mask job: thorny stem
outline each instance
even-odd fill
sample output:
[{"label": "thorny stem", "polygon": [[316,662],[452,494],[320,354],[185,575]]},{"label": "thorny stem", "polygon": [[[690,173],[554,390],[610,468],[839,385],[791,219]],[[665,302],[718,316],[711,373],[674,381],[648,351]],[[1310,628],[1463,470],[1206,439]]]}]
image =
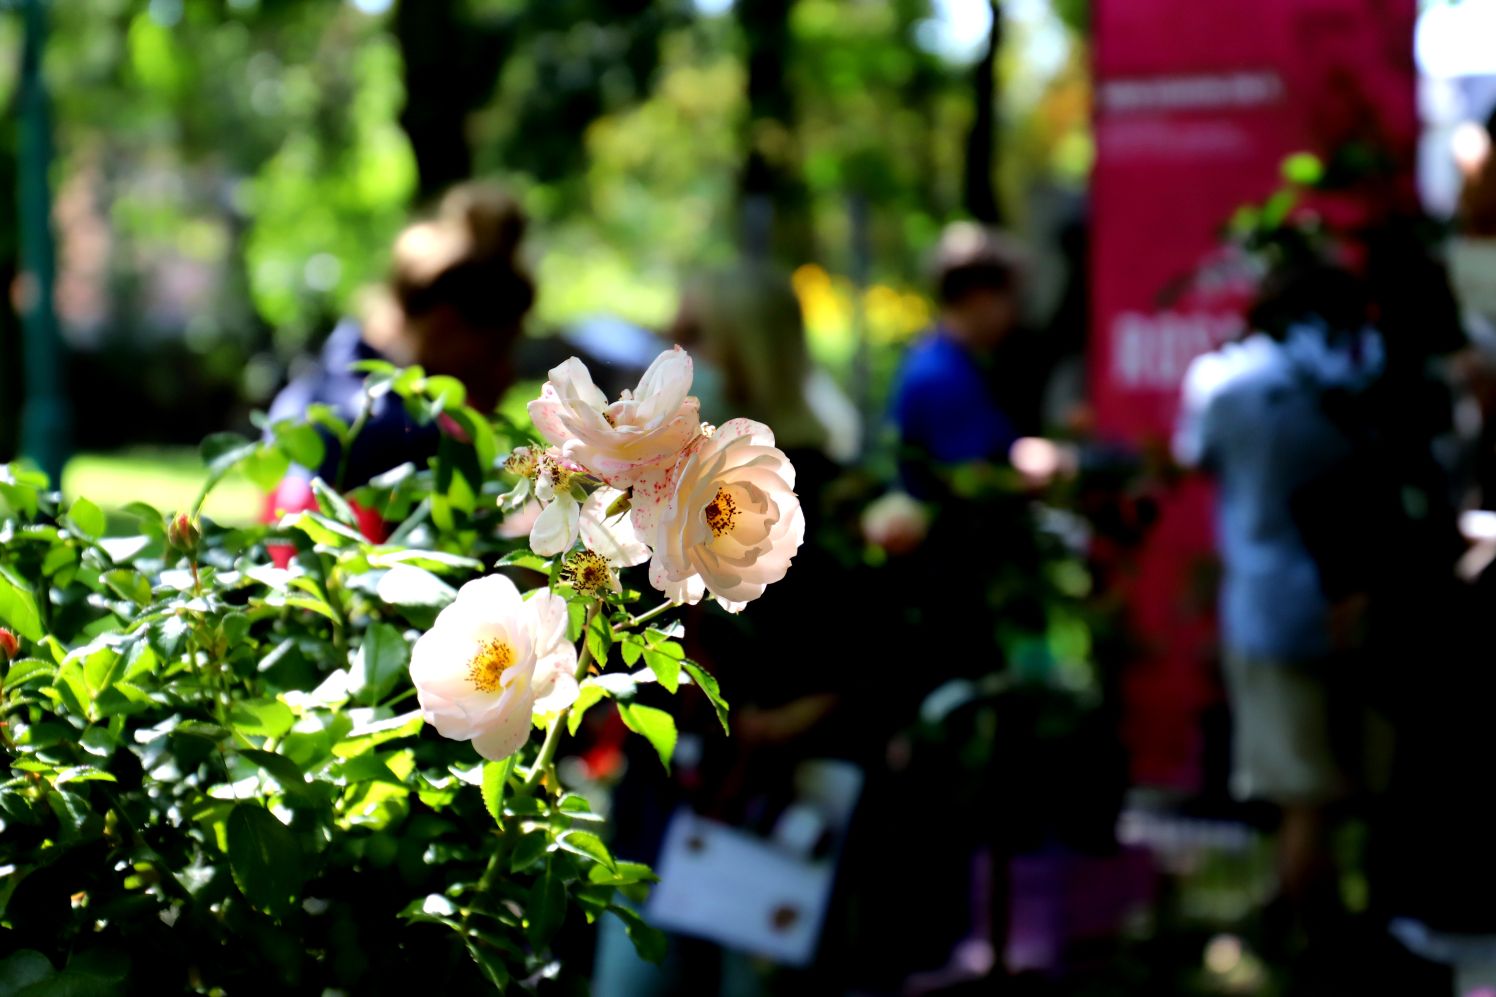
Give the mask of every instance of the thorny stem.
[{"label": "thorny stem", "polygon": [[626,621],[615,629],[629,629],[647,622],[680,604],[673,601],[667,601],[638,616],[632,616]]},{"label": "thorny stem", "polygon": [[[559,711],[551,724],[536,760],[524,784],[526,788],[533,787],[550,768],[560,740],[570,708],[569,706]],[[587,636],[602,604],[596,600],[589,608],[583,630],[581,648],[574,677],[579,681],[585,677],[592,660],[590,648],[587,642]]]},{"label": "thorny stem", "polygon": [[[506,849],[499,847],[495,847],[490,857],[486,867],[476,887],[474,900],[488,893],[492,886],[492,882],[499,872],[500,860],[506,853]],[[468,938],[468,925],[475,907],[475,902],[470,902],[463,908],[460,921],[464,940]]]}]

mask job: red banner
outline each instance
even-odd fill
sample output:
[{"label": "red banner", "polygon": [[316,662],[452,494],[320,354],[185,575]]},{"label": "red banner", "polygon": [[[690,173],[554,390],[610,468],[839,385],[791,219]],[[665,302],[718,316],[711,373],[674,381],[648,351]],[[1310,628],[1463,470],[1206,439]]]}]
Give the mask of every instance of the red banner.
[{"label": "red banner", "polygon": [[[1107,438],[1135,443],[1165,442],[1171,432],[1180,381],[1191,359],[1241,332],[1243,307],[1253,292],[1240,267],[1225,266],[1220,232],[1240,205],[1264,200],[1279,186],[1282,161],[1293,152],[1312,151],[1324,158],[1360,146],[1390,156],[1411,190],[1417,127],[1412,46],[1416,0],[1261,0],[1240,4],[1176,0],[1095,0],[1097,157],[1093,180],[1093,313],[1090,386],[1100,433]],[[1216,698],[1208,664],[1213,654],[1211,559],[1210,493],[1194,483],[1169,496],[1132,577],[1133,625],[1141,647],[1125,684],[1134,776],[1142,782],[1192,788],[1199,783],[1199,711]],[[1322,206],[1341,216],[1380,209],[1363,192]]]}]

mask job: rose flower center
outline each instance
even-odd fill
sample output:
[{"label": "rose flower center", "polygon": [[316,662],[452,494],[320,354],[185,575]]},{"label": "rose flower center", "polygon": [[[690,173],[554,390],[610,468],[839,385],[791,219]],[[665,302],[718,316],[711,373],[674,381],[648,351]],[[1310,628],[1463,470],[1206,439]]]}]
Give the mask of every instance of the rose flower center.
[{"label": "rose flower center", "polygon": [[568,582],[581,594],[594,595],[610,585],[610,570],[606,559],[590,549],[583,549],[567,558],[560,573],[561,580]]},{"label": "rose flower center", "polygon": [[509,644],[501,640],[491,638],[481,642],[469,665],[468,680],[477,691],[485,693],[497,692],[504,671],[515,663],[515,654]]},{"label": "rose flower center", "polygon": [[725,489],[719,489],[713,500],[705,508],[706,521],[714,537],[720,537],[732,531],[739,513],[739,508],[733,496]]}]

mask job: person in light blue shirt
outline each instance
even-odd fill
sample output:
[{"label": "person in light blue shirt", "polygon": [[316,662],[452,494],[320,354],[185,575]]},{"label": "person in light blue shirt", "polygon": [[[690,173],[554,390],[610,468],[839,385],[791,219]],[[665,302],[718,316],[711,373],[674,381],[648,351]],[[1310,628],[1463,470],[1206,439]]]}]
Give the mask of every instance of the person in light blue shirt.
[{"label": "person in light blue shirt", "polygon": [[1179,462],[1207,470],[1217,480],[1216,541],[1222,564],[1220,616],[1224,674],[1233,717],[1233,793],[1242,798],[1268,801],[1281,807],[1279,871],[1285,898],[1297,908],[1330,887],[1325,808],[1350,790],[1346,769],[1331,746],[1329,662],[1337,651],[1331,624],[1333,609],[1315,554],[1315,537],[1304,535],[1299,499],[1350,459],[1359,441],[1353,406],[1339,403],[1368,389],[1383,369],[1384,351],[1378,334],[1366,326],[1368,307],[1364,287],[1351,274],[1320,264],[1284,268],[1270,275],[1251,317],[1256,331],[1194,361],[1186,375],[1173,448]]}]

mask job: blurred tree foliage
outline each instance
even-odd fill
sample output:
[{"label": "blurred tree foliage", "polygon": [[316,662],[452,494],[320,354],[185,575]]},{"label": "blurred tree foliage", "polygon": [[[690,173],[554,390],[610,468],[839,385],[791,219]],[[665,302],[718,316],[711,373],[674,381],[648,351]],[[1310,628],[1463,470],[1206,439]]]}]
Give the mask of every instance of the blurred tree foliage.
[{"label": "blurred tree foliage", "polygon": [[[922,255],[942,223],[972,210],[963,186],[970,160],[989,147],[996,161],[976,167],[994,182],[1005,219],[1022,224],[1027,187],[1056,175],[1077,180],[1087,167],[1084,0],[1006,6],[1046,12],[1048,27],[1005,17],[991,141],[981,140],[972,64],[981,51],[954,53],[930,41],[935,14],[931,0],[758,0],[733,4],[680,0],[50,0],[53,28],[45,71],[57,105],[56,219],[61,243],[59,310],[72,349],[80,442],[93,447],[144,439],[191,440],[263,403],[298,354],[315,345],[337,317],[358,310],[357,291],[382,276],[388,245],[404,220],[451,182],[473,174],[503,177],[533,213],[542,325],[605,309],[644,323],[667,319],[682,272],[750,250],[768,251],[790,267],[813,261],[834,275],[868,264],[868,278],[902,289],[918,286]],[[12,121],[0,119],[0,279],[8,286],[14,239]],[[1035,29],[1063,35],[1070,55],[1037,70],[1028,55]],[[19,21],[0,0],[0,68],[18,49]],[[91,399],[108,397],[131,416],[102,418]],[[0,405],[0,456],[11,451],[6,405]],[[9,315],[0,319],[0,350],[15,350]],[[12,101],[14,80],[0,69],[0,102]],[[866,223],[854,237],[852,204],[866,204]]]}]

